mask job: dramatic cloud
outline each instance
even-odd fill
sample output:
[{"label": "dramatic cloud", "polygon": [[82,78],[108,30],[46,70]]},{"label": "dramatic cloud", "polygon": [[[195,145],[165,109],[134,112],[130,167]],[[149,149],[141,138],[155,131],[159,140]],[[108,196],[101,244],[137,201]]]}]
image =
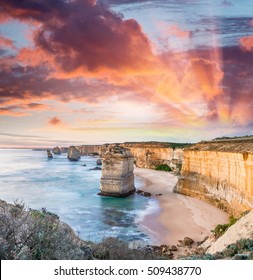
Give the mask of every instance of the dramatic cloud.
[{"label": "dramatic cloud", "polygon": [[[5,104],[10,105],[10,101],[13,104],[18,103],[22,100],[35,100],[29,103],[33,104],[37,100],[46,99],[52,99],[64,102],[72,100],[82,100],[88,102],[96,102],[96,100],[103,100],[108,95],[113,96],[120,89],[123,93],[125,88],[119,88],[102,82],[92,81],[87,82],[83,79],[64,79],[48,78],[49,73],[47,68],[41,66],[33,67],[27,66],[25,67],[17,65],[10,65],[0,64],[0,75],[2,81],[0,85],[0,105]],[[105,92],[105,96],[100,94]]]},{"label": "dramatic cloud", "polygon": [[92,1],[85,0],[63,1],[58,0],[54,1],[37,1],[33,0],[27,1],[7,1],[1,1],[2,9],[6,15],[30,22],[32,20],[37,21],[39,26],[34,33],[35,48],[31,52],[43,51],[46,56],[53,61],[57,70],[67,74],[78,76],[92,72],[103,72],[107,70],[118,71],[133,71],[137,73],[145,71],[146,67],[153,63],[154,57],[152,53],[148,38],[142,31],[140,25],[133,19],[127,20],[123,20],[121,16]]},{"label": "dramatic cloud", "polygon": [[247,51],[253,51],[253,35],[245,37],[243,37],[240,39],[240,43],[243,49]]},{"label": "dramatic cloud", "polygon": [[[15,117],[20,122],[22,117],[36,116],[46,131],[72,129],[80,120],[88,124],[108,124],[108,130],[118,124],[118,129],[133,123],[161,129],[172,127],[176,130],[193,128],[219,125],[223,127],[248,126],[252,123],[251,113],[253,108],[251,94],[253,73],[252,69],[253,41],[252,36],[240,38],[246,34],[250,34],[252,28],[249,23],[252,18],[233,15],[233,17],[212,16],[207,13],[202,15],[201,10],[205,5],[198,6],[201,1],[194,0],[168,1],[140,1],[128,0],[124,1],[60,0],[51,1],[27,0],[0,0],[0,20],[6,19],[11,23],[21,21],[29,31],[29,47],[18,48],[22,36],[6,38],[6,31],[0,38],[1,47],[0,70],[0,115]],[[122,15],[111,10],[109,4],[130,7],[133,2],[137,8],[158,6],[166,9],[165,16],[151,18],[152,22],[143,27],[149,36],[144,33],[140,24],[135,19],[124,19]],[[191,12],[197,7],[202,7],[197,11],[201,16],[195,19]],[[220,1],[214,4],[220,8],[220,4],[229,5],[228,1]],[[160,38],[166,43],[161,46],[158,41]],[[228,48],[236,42],[237,46]],[[181,21],[184,12],[186,17]],[[52,118],[52,110],[56,116]],[[110,110],[116,111],[111,115]]]}]

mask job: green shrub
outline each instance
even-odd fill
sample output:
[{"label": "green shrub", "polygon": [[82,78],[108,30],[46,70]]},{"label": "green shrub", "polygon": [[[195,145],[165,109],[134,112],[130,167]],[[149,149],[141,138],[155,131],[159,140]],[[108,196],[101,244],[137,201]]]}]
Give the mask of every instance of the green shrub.
[{"label": "green shrub", "polygon": [[237,219],[232,216],[230,216],[229,219],[229,223],[225,224],[218,224],[213,231],[214,233],[215,238],[217,239],[225,233],[229,227],[236,223],[239,220]]},{"label": "green shrub", "polygon": [[153,252],[148,250],[142,249],[133,249],[129,248],[128,244],[125,242],[117,238],[112,237],[108,237],[103,240],[103,241],[99,243],[95,243],[91,246],[93,253],[94,258],[101,260],[142,260],[155,259],[159,259],[159,257],[155,256]]},{"label": "green shrub", "polygon": [[232,257],[237,254],[240,254],[248,252],[249,254],[249,258],[253,257],[252,256],[253,248],[253,239],[241,239],[236,242],[236,243],[228,245],[226,249],[222,252],[225,257]]},{"label": "green shrub", "polygon": [[166,164],[159,164],[161,165],[157,165],[155,168],[155,170],[165,171],[168,172],[172,171],[171,167]]},{"label": "green shrub", "polygon": [[213,231],[214,233],[215,238],[217,239],[225,233],[225,232],[228,228],[228,224],[218,224]]},{"label": "green shrub", "polygon": [[43,209],[42,212],[30,209],[26,210],[23,204],[17,203],[14,206],[0,201],[0,259],[6,259],[10,260],[14,259],[43,260],[66,259],[89,259],[92,257],[91,250],[88,245],[77,237],[69,226],[59,220],[58,216]]}]

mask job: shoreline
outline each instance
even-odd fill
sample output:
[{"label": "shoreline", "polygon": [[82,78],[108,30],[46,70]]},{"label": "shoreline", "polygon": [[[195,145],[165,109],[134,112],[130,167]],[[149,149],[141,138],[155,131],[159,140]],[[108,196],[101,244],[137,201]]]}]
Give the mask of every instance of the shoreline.
[{"label": "shoreline", "polygon": [[[143,220],[139,222],[140,227],[152,236],[153,236],[152,240],[155,245],[169,244],[170,245],[178,245],[178,240],[182,240],[185,236],[192,238],[195,243],[203,240],[207,235],[208,237],[217,224],[223,224],[227,222],[229,215],[221,210],[207,203],[197,199],[179,194],[173,193],[173,189],[178,179],[178,176],[170,172],[159,171],[147,169],[134,168],[134,172],[135,176],[142,178],[146,183],[142,190],[152,193],[152,198],[156,198],[159,204],[160,210],[156,212],[146,215]],[[158,194],[163,194],[160,196],[155,196]]]}]

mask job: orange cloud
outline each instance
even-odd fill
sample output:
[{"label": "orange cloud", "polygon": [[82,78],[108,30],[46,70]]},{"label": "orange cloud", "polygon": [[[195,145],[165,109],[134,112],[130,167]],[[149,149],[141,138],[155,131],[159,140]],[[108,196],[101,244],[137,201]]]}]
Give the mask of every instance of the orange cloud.
[{"label": "orange cloud", "polygon": [[30,116],[31,114],[23,112],[17,112],[7,108],[0,108],[0,115],[9,116],[15,117],[19,117]]},{"label": "orange cloud", "polygon": [[192,31],[188,30],[182,30],[177,23],[172,25],[167,23],[167,22],[160,21],[156,23],[157,26],[159,31],[160,31],[162,37],[175,36],[179,38],[185,39],[186,38],[191,38],[193,34]]},{"label": "orange cloud", "polygon": [[194,58],[190,60],[190,61],[185,70],[185,74],[183,78],[183,83],[186,91],[191,95],[191,92],[197,93],[202,94],[207,100],[211,100],[216,96],[222,93],[222,90],[220,86],[223,78],[223,71],[219,67],[219,66],[216,62],[201,58]]},{"label": "orange cloud", "polygon": [[48,121],[49,125],[54,126],[60,126],[64,123],[56,116],[52,118]]},{"label": "orange cloud", "polygon": [[0,46],[11,48],[11,49],[15,49],[15,46],[12,40],[9,39],[0,35]]},{"label": "orange cloud", "polygon": [[0,104],[3,106],[1,107],[0,108],[0,113],[1,115],[12,116],[20,117],[24,116],[28,116],[32,115],[32,111],[35,112],[47,110],[52,107],[47,105],[33,102],[34,103],[27,103],[27,101],[24,101],[20,103],[15,99],[13,100],[8,100],[4,101],[4,99]]},{"label": "orange cloud", "polygon": [[178,36],[176,37],[183,38],[188,38],[192,37],[192,32],[187,30],[183,30],[179,28],[179,26],[175,24],[176,25],[171,25],[168,29],[168,34],[171,35]]},{"label": "orange cloud", "polygon": [[241,47],[246,51],[253,51],[253,35],[250,36],[242,37],[240,40]]}]

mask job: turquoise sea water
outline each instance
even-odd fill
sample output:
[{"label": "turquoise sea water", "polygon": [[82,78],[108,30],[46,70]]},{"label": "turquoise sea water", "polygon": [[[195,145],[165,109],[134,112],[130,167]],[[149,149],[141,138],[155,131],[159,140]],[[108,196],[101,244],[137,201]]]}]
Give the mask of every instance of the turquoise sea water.
[{"label": "turquoise sea water", "polygon": [[[97,157],[87,156],[83,156],[80,161],[76,162],[69,161],[66,154],[58,155],[54,155],[54,159],[47,159],[46,151],[37,151],[17,149],[0,149],[0,199],[12,203],[17,200],[24,202],[27,207],[40,210],[43,207],[52,212],[56,213],[60,218],[71,226],[80,237],[86,240],[99,241],[108,236],[118,237],[127,241],[143,241],[146,243],[150,243],[150,237],[139,228],[139,223],[144,216],[158,209],[158,204],[155,199],[143,197],[139,195],[135,194],[125,198],[119,198],[103,197],[96,195],[99,191],[101,171],[92,171],[88,169],[96,166]],[[139,178],[135,176],[135,186],[140,189],[144,182]]]}]

